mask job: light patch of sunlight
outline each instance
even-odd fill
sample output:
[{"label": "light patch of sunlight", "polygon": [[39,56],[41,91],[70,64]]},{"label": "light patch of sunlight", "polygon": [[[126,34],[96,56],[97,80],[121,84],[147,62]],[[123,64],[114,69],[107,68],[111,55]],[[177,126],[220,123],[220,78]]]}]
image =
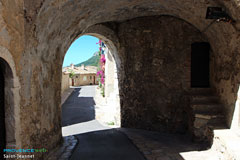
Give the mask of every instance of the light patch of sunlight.
[{"label": "light patch of sunlight", "polygon": [[70,88],[82,88],[79,86],[70,86]]},{"label": "light patch of sunlight", "polygon": [[219,158],[220,155],[216,154],[218,153],[211,150],[207,150],[205,151],[197,151],[181,152],[180,154],[184,160],[219,160],[220,156]]},{"label": "light patch of sunlight", "polygon": [[[95,94],[96,86],[90,85],[92,86],[87,86],[79,87],[82,89],[80,89],[78,97],[92,97],[94,94],[95,96]],[[89,88],[91,88],[94,87],[95,89],[93,90]]]},{"label": "light patch of sunlight", "polygon": [[[224,130],[214,130],[214,136],[218,138],[218,139],[221,143],[222,144],[223,144],[226,149],[229,154],[230,152],[230,155],[234,156],[233,159],[236,157],[240,157],[240,151],[239,153],[240,143],[240,139],[239,135],[235,134],[237,133],[231,129],[228,129]],[[240,158],[235,158],[238,159]]]},{"label": "light patch of sunlight", "polygon": [[[63,127],[62,128],[62,135],[63,137],[73,135],[81,134],[91,132],[104,130],[111,129],[111,128],[101,125],[97,120],[90,120],[92,121],[84,122],[76,124]],[[95,127],[98,126],[97,128]]]},{"label": "light patch of sunlight", "polygon": [[240,108],[239,110],[240,106],[239,108],[240,104],[240,86],[237,94],[237,100],[235,104],[235,107],[232,121],[231,125],[231,129],[235,129],[233,130],[238,129],[240,128],[240,123],[239,125],[240,121]]},{"label": "light patch of sunlight", "polygon": [[121,126],[117,125],[116,124],[115,119],[118,117],[116,117],[118,110],[117,112],[116,106],[116,102],[111,102],[111,100],[108,104],[104,105],[97,105],[95,109],[95,118],[106,124],[108,124],[110,122],[114,122],[115,125],[119,127]]}]

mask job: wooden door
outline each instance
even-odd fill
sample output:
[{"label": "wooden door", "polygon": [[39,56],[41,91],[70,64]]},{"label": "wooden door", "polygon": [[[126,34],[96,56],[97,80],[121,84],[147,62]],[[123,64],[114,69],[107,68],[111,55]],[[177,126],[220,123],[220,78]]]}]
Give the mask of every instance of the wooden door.
[{"label": "wooden door", "polygon": [[74,86],[74,79],[72,77],[72,86]]}]

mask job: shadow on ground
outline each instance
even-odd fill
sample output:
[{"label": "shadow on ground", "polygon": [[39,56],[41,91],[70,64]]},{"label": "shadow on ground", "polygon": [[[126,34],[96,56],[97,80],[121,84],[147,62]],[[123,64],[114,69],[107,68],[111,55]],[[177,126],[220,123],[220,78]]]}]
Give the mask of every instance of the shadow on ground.
[{"label": "shadow on ground", "polygon": [[136,147],[128,138],[126,135],[121,132],[120,132],[115,129],[109,129],[107,130],[106,130],[91,132],[83,134],[77,135],[78,140],[80,145],[77,146],[72,156],[71,155],[71,160],[103,160],[145,160],[145,158],[143,155]]},{"label": "shadow on ground", "polygon": [[145,159],[143,155],[128,138],[125,134],[115,129],[112,129],[101,124],[95,119],[95,101],[94,103],[95,88],[90,86],[85,86],[80,88],[75,88],[73,92],[62,106],[62,132],[63,136],[67,136],[74,135],[78,140],[78,144],[73,153],[71,157],[72,160],[114,160],[143,160]]},{"label": "shadow on ground", "polygon": [[[192,154],[204,149],[202,145],[191,142],[190,138],[186,135],[169,134],[135,129],[125,129],[127,128],[112,129],[99,123],[95,118],[95,116],[94,87],[89,86],[87,87],[76,88],[73,92],[62,106],[62,130],[63,136],[67,136],[74,135],[78,140],[78,144],[71,157],[71,160],[80,160],[78,159],[87,160],[142,160],[146,159],[155,160],[205,160],[209,158],[209,152],[205,153],[205,157],[200,154]],[[210,157],[210,158],[211,160],[214,158]]]},{"label": "shadow on ground", "polygon": [[95,119],[95,102],[93,98],[94,97],[85,97],[80,95],[81,89],[82,88],[75,88],[71,95],[69,97],[62,106],[62,127],[67,126],[84,122],[90,121]]},{"label": "shadow on ground", "polygon": [[187,135],[181,134],[175,134],[156,132],[137,129],[133,129],[119,128],[118,130],[126,134],[138,148],[147,158],[147,159],[154,160],[209,160],[219,160],[219,156],[218,153],[213,150],[206,150],[204,144],[196,143],[192,142],[191,138]]}]

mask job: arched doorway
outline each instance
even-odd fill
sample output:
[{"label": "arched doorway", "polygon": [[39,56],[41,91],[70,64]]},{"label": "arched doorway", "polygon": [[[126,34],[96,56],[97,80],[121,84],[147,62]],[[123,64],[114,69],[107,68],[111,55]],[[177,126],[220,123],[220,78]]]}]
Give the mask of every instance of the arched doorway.
[{"label": "arched doorway", "polygon": [[0,65],[0,153],[2,158],[3,153],[3,149],[7,147],[5,147],[6,145],[6,136],[5,119],[5,113],[4,109],[5,111],[4,100],[4,75],[2,67]]},{"label": "arched doorway", "polygon": [[[99,36],[87,34],[81,36],[73,42],[68,50],[64,59],[62,71],[62,99],[65,98],[65,92],[69,94],[69,95],[68,99],[62,101],[62,118],[63,136],[66,136],[84,132],[84,129],[80,129],[82,124],[95,122],[96,120],[106,124],[116,125],[120,125],[120,104],[117,98],[119,98],[117,94],[119,92],[117,86],[118,79],[117,78],[117,70],[115,62],[112,56],[113,51],[108,44],[101,41]],[[78,56],[84,56],[83,54],[90,56],[84,61],[79,61]],[[100,74],[98,75],[101,72],[104,76],[105,81],[100,84],[99,80]],[[68,132],[69,128],[74,126],[78,125],[74,132]],[[104,69],[102,69],[102,60],[101,58],[106,56],[106,59],[104,61]],[[114,108],[109,106],[110,102],[115,104]],[[111,61],[107,58],[111,55]],[[107,93],[107,96],[103,96],[103,93]],[[70,95],[68,89],[72,90]],[[109,96],[111,93],[112,97]],[[91,48],[91,50],[87,49]],[[115,92],[111,91],[114,90]]]},{"label": "arched doorway", "polygon": [[14,91],[14,81],[13,74],[12,70],[10,66],[4,59],[0,57],[0,154],[2,155],[4,147],[5,148],[15,148],[16,143],[15,134],[15,124],[14,105],[15,107],[14,98],[15,100]]}]

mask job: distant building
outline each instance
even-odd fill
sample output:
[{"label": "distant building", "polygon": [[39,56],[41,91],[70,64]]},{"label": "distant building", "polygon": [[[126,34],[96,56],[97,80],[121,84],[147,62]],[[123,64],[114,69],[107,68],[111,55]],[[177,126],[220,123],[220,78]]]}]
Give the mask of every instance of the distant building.
[{"label": "distant building", "polygon": [[73,65],[75,64],[71,64],[70,67],[64,67],[63,70],[63,74],[68,74],[69,76],[72,72],[74,77],[70,78],[70,85],[73,86],[91,85],[98,84],[96,79],[97,67],[93,66],[86,66],[82,65],[81,67],[77,67]]}]

